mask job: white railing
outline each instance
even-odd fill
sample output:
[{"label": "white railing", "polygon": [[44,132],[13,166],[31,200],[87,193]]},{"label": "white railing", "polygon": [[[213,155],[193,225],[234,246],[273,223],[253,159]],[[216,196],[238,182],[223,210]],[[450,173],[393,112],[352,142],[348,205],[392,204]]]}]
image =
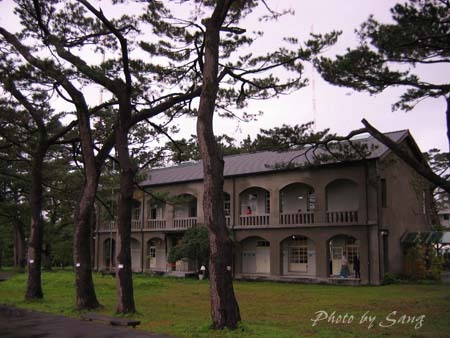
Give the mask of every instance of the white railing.
[{"label": "white railing", "polygon": [[242,226],[250,227],[255,226],[262,226],[269,225],[269,214],[257,214],[253,215],[240,215],[239,221],[239,225]]},{"label": "white railing", "polygon": [[101,231],[115,231],[116,227],[116,221],[109,221],[111,222],[107,222],[100,224],[99,229]]},{"label": "white railing", "polygon": [[145,228],[146,229],[157,230],[166,228],[166,220],[164,219],[149,219],[146,221]]},{"label": "white railing", "polygon": [[330,223],[339,223],[337,224],[344,223],[357,223],[358,221],[358,211],[338,211],[334,212],[327,212],[327,222]]},{"label": "white railing", "polygon": [[187,229],[192,227],[196,225],[197,223],[197,217],[190,217],[186,218],[174,218],[173,223],[173,227],[176,229]]},{"label": "white railing", "polygon": [[141,229],[141,222],[140,220],[132,219],[131,222],[131,228],[135,230],[137,229]]},{"label": "white railing", "polygon": [[284,213],[280,214],[280,224],[283,225],[296,225],[309,224],[313,224],[314,222],[314,215],[313,211],[308,213]]}]

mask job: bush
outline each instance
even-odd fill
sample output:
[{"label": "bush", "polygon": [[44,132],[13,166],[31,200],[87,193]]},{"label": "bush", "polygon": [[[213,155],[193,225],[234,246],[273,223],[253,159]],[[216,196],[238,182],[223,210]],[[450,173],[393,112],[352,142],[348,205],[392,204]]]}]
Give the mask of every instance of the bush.
[{"label": "bush", "polygon": [[209,242],[208,231],[206,227],[202,226],[197,226],[187,230],[184,234],[180,242],[176,246],[172,247],[169,253],[168,259],[169,263],[174,263],[179,260],[185,258],[193,260],[197,265],[197,270],[202,265],[207,265],[209,260],[209,255],[210,251]]}]

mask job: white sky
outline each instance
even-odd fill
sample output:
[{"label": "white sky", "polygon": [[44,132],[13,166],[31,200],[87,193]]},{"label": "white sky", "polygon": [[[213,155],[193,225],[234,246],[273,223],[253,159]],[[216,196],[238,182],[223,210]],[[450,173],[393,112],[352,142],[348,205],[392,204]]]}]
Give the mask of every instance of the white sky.
[{"label": "white sky", "polygon": [[[355,92],[350,89],[331,86],[322,80],[319,75],[315,74],[315,90],[316,112],[313,114],[313,91],[311,85],[293,94],[268,101],[260,101],[252,103],[247,110],[251,112],[264,111],[264,115],[258,118],[258,122],[240,123],[236,121],[216,121],[215,130],[216,134],[226,134],[240,140],[250,134],[253,138],[261,128],[270,128],[284,124],[301,124],[315,119],[317,131],[328,127],[333,132],[343,135],[351,131],[362,127],[361,119],[365,118],[376,127],[384,132],[403,129],[409,129],[422,151],[435,147],[448,151],[446,138],[445,103],[443,99],[428,99],[416,106],[414,110],[407,113],[400,111],[391,112],[391,106],[404,90],[400,89],[390,89],[376,96]],[[390,21],[389,9],[399,1],[385,0],[317,0],[313,1],[287,0],[268,0],[273,9],[291,8],[295,10],[295,16],[282,18],[278,23],[263,24],[253,21],[247,29],[261,29],[265,31],[264,47],[272,41],[275,46],[280,36],[296,36],[301,41],[306,39],[313,27],[314,33],[325,33],[334,29],[343,31],[338,43],[326,53],[330,56],[345,51],[345,47],[354,46],[357,40],[354,31],[372,13],[379,22]],[[0,25],[11,28],[13,18],[11,10],[12,0],[0,0]],[[441,66],[420,73],[429,80],[439,82],[448,81],[449,67]],[[177,137],[188,136],[195,133],[195,120],[191,119],[182,123],[182,132]],[[305,75],[311,79],[312,69],[307,67]],[[104,0],[100,2],[102,8],[109,2]]]}]

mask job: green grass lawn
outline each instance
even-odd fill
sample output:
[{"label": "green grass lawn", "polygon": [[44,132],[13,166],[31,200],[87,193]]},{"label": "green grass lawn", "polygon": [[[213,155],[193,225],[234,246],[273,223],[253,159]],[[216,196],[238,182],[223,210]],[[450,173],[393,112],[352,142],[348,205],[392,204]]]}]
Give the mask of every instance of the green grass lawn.
[{"label": "green grass lawn", "polygon": [[[140,329],[182,337],[417,337],[450,337],[450,285],[432,284],[406,284],[375,287],[355,287],[316,285],[286,284],[267,282],[235,282],[235,289],[240,306],[243,323],[236,332],[214,332],[209,329],[210,321],[209,312],[208,281],[187,280],[137,275],[134,277],[135,297],[138,313],[132,317],[141,319]],[[0,283],[0,303],[12,304],[18,307],[73,316],[80,316],[74,309],[74,274],[68,271],[43,272],[43,285],[45,297],[42,301],[28,303],[24,301],[26,274],[15,274],[10,280]],[[113,314],[115,302],[115,281],[111,276],[94,275],[97,296],[104,307],[98,312]],[[316,326],[312,326],[312,319],[316,318],[318,311],[328,312],[329,320],[318,321]],[[366,311],[373,318],[373,326],[369,329],[369,322],[361,323],[361,318]],[[339,316],[346,315],[346,323],[337,323]],[[410,316],[410,323],[404,315]],[[421,322],[420,315],[425,316]],[[348,322],[352,315],[352,323]]]}]

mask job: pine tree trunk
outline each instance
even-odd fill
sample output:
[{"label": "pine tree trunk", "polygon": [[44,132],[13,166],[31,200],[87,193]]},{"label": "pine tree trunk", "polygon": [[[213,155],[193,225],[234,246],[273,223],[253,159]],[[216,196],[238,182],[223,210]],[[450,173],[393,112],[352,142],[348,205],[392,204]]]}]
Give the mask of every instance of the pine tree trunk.
[{"label": "pine tree trunk", "polygon": [[43,230],[42,205],[43,194],[42,184],[43,176],[42,178],[43,163],[46,149],[41,146],[37,150],[32,161],[31,176],[30,206],[31,210],[31,225],[30,236],[27,259],[28,269],[28,277],[25,298],[27,300],[39,299],[43,298],[43,294],[41,282],[41,266],[42,252]]},{"label": "pine tree trunk", "polygon": [[129,154],[128,145],[127,132],[119,128],[116,132],[116,149],[118,154],[121,171],[120,176],[120,191],[118,207],[118,228],[116,242],[118,246],[118,252],[116,262],[116,313],[133,313],[136,311],[135,307],[133,285],[132,274],[131,251],[130,243],[131,241],[131,223],[133,203],[133,185],[135,173]]},{"label": "pine tree trunk", "polygon": [[216,7],[211,18],[206,21],[205,48],[205,59],[203,73],[203,85],[200,100],[197,124],[197,133],[201,156],[203,161],[204,183],[204,191],[203,204],[205,223],[208,228],[211,252],[209,265],[210,279],[210,299],[213,328],[218,329],[226,328],[235,329],[241,319],[238,304],[234,292],[232,280],[232,243],[227,231],[225,217],[223,199],[223,160],[220,155],[213,131],[213,118],[218,87],[218,66],[220,37],[219,32],[232,1],[217,1]]},{"label": "pine tree trunk", "polygon": [[[449,154],[450,152],[450,94],[447,98],[446,96],[446,118],[447,132],[448,150]],[[450,166],[450,155],[448,159],[449,164]]]},{"label": "pine tree trunk", "polygon": [[74,235],[73,254],[75,274],[76,296],[76,306],[77,310],[94,309],[100,305],[97,299],[92,276],[90,244],[92,236],[91,229],[91,217],[93,210],[98,184],[100,168],[97,167],[94,152],[94,146],[91,134],[90,125],[87,107],[80,92],[76,95],[72,94],[77,100],[77,110],[78,124],[84,164],[85,178],[81,195],[75,210],[74,219]]},{"label": "pine tree trunk", "polygon": [[90,245],[92,236],[91,229],[91,217],[97,184],[94,180],[89,183],[85,183],[83,190],[82,196],[77,207],[75,214],[74,254],[73,256],[75,273],[76,295],[76,308],[79,310],[88,310],[100,307],[96,295],[92,275],[91,260]]}]

